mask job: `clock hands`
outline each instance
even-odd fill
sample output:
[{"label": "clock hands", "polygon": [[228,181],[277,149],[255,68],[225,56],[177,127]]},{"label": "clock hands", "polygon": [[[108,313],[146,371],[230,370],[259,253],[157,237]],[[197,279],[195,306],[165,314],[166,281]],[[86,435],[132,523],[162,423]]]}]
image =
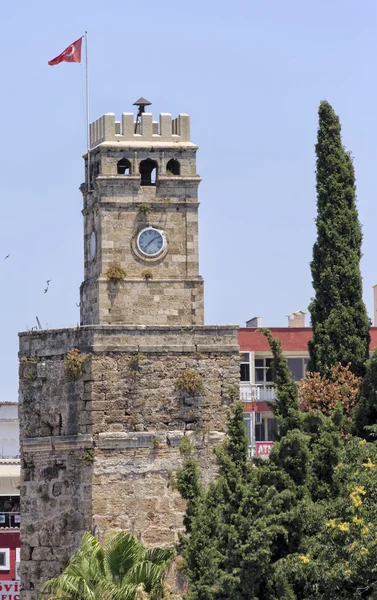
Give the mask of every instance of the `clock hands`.
[{"label": "clock hands", "polygon": [[158,240],[160,237],[159,233],[158,235],[153,238],[148,243],[145,247],[144,250],[147,250],[148,246],[153,242],[156,240]]}]

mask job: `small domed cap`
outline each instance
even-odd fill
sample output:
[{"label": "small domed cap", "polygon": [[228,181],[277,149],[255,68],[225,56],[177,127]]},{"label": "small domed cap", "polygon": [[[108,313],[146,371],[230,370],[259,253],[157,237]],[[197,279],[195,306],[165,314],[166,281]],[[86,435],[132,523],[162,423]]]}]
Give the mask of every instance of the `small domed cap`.
[{"label": "small domed cap", "polygon": [[146,106],[151,105],[151,102],[142,97],[141,97],[132,105],[141,106]]}]

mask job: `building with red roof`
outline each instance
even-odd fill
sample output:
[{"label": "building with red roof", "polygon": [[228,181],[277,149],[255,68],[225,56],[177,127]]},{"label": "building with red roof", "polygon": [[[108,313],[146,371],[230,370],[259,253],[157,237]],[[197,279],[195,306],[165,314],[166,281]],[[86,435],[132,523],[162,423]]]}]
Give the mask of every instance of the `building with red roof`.
[{"label": "building with red roof", "polygon": [[[238,338],[241,354],[241,368],[240,397],[244,405],[245,420],[249,441],[249,451],[251,456],[267,458],[273,445],[277,430],[277,424],[270,407],[276,402],[276,397],[271,366],[272,360],[272,354],[267,339],[261,332],[262,322],[260,316],[247,321],[246,327],[239,329]],[[305,326],[305,313],[300,310],[288,316],[288,327],[269,327],[272,334],[281,341],[282,349],[293,377],[297,382],[305,376],[309,358],[308,343],[312,335],[312,329]],[[375,325],[370,329],[371,342],[370,347],[371,353],[377,346],[377,328],[376,324],[377,306],[377,286],[375,286]]]}]

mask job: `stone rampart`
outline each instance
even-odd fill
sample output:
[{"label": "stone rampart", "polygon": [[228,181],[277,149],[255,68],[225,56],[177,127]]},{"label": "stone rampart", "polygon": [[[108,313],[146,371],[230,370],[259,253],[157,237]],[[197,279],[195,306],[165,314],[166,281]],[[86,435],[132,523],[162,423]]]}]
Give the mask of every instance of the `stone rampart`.
[{"label": "stone rampart", "polygon": [[145,146],[145,142],[177,144],[181,143],[190,144],[190,117],[186,114],[181,114],[173,120],[171,114],[165,113],[161,113],[159,117],[159,122],[153,120],[152,113],[142,113],[140,123],[134,122],[134,117],[133,113],[123,113],[121,122],[115,120],[115,113],[107,113],[92,123],[90,125],[90,147],[91,149],[103,143],[113,142],[126,143],[133,142],[131,143],[139,142]]},{"label": "stone rampart", "polygon": [[[23,543],[21,572],[24,600],[35,600],[41,585],[46,579],[59,574],[78,544],[83,533],[91,527],[101,535],[116,529],[128,529],[149,545],[172,546],[181,530],[185,505],[175,488],[176,469],[183,464],[182,438],[189,437],[208,481],[214,471],[213,447],[224,439],[226,416],[239,380],[239,352],[236,326],[193,327],[145,326],[91,326],[68,329],[20,333],[20,411],[22,466],[21,499],[21,535]],[[86,357],[82,374],[76,379],[69,378],[65,361],[67,352],[75,346]],[[201,377],[201,386],[193,394],[178,388],[177,376],[188,370]]]}]

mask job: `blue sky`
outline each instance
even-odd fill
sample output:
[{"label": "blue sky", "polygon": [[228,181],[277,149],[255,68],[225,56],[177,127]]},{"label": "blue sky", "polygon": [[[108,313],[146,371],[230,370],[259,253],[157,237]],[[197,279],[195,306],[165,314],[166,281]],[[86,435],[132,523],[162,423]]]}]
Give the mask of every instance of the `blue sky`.
[{"label": "blue sky", "polygon": [[[377,282],[376,253],[377,75],[377,3],[373,0],[306,0],[254,0],[173,2],[169,0],[134,2],[87,0],[70,3],[20,0],[17,4],[3,3],[1,14],[2,93],[0,99],[2,125],[0,150],[1,178],[0,264],[2,288],[0,307],[2,325],[0,401],[17,399],[17,332],[36,326],[36,315],[45,327],[75,326],[79,320],[79,288],[83,275],[82,198],[78,188],[84,177],[82,155],[85,150],[84,73],[81,65],[66,64],[50,67],[46,64],[87,29],[89,33],[91,116],[93,120],[107,112],[127,112],[141,95],[151,100],[155,119],[160,112],[188,112],[192,120],[192,140],[199,145],[198,170],[203,179],[200,189],[200,270],[205,279],[205,323],[244,323],[250,316],[261,315],[266,325],[286,325],[286,314],[298,309],[306,309],[312,294],[309,264],[315,233],[315,146],[318,103],[326,98],[341,118],[344,143],[354,156],[357,180],[359,209],[364,235],[362,267],[365,303],[372,315],[372,286]],[[52,280],[47,294],[43,293],[47,278]]]}]

